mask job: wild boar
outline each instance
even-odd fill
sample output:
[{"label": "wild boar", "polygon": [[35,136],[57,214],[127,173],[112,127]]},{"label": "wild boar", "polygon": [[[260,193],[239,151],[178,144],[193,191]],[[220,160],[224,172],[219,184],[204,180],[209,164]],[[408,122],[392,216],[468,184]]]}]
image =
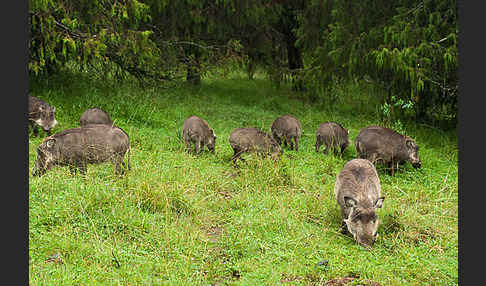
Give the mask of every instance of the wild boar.
[{"label": "wild boar", "polygon": [[283,142],[285,147],[287,147],[287,143],[291,144],[290,145],[290,150],[293,150],[295,141],[295,150],[298,151],[298,143],[302,133],[301,128],[301,124],[298,119],[292,116],[288,115],[284,115],[279,117],[272,123],[271,130],[274,139],[279,145]]},{"label": "wild boar", "polygon": [[349,131],[336,122],[327,122],[320,124],[316,132],[316,142],[315,146],[316,152],[319,152],[319,149],[322,144],[325,144],[326,148],[323,152],[324,154],[328,154],[330,148],[332,148],[334,152],[334,155],[338,155],[338,148],[340,148],[341,156],[343,156],[346,147],[350,144],[349,137]]},{"label": "wild boar", "polygon": [[370,161],[363,159],[354,159],[347,162],[337,177],[334,188],[334,194],[341,211],[341,223],[344,231],[349,231],[360,245],[370,250],[376,239],[379,222],[376,210],[382,207],[385,198],[380,194],[381,190],[380,181],[376,170],[374,166]]},{"label": "wild boar", "polygon": [[390,170],[390,174],[393,176],[395,171],[395,167],[398,167],[398,164],[403,164],[407,161],[411,163],[414,168],[421,168],[421,161],[418,154],[419,147],[418,146],[413,139],[406,135],[402,135],[391,129],[378,126],[370,126],[362,129],[355,139],[355,147],[358,154],[358,158],[368,159],[374,164],[377,162],[381,162],[386,164]]},{"label": "wild boar", "polygon": [[58,123],[55,117],[55,113],[56,111],[54,106],[51,106],[46,102],[36,97],[29,95],[29,105],[28,114],[29,124],[32,128],[34,137],[38,135],[38,125],[49,135],[51,134],[51,129],[57,125]]},{"label": "wild boar", "polygon": [[109,114],[105,111],[99,108],[90,108],[83,112],[83,113],[80,118],[80,126],[83,127],[89,124],[100,124],[113,125],[113,122]]},{"label": "wild boar", "polygon": [[235,167],[237,167],[236,163],[237,159],[244,160],[241,156],[242,153],[247,152],[255,152],[259,153],[263,155],[270,154],[273,159],[279,158],[283,152],[282,148],[272,137],[265,132],[257,128],[237,128],[233,130],[229,138],[229,142],[234,152],[232,159]]},{"label": "wild boar", "polygon": [[213,154],[215,151],[215,146],[217,137],[213,131],[205,120],[197,116],[190,116],[184,121],[183,130],[183,136],[186,146],[187,152],[190,153],[191,149],[191,143],[194,143],[194,153],[196,154],[202,152],[205,145]]},{"label": "wild boar", "polygon": [[122,174],[126,172],[122,169],[120,165],[129,170],[130,168],[129,157],[127,160],[127,166],[123,160],[124,156],[130,150],[129,137],[121,128],[114,126],[99,124],[92,124],[84,127],[68,129],[55,134],[44,139],[37,149],[37,156],[33,172],[33,176],[40,176],[56,165],[65,166],[69,166],[72,174],[79,170],[82,174],[86,174],[87,168],[87,164],[97,164],[110,160],[114,165],[116,174]]}]

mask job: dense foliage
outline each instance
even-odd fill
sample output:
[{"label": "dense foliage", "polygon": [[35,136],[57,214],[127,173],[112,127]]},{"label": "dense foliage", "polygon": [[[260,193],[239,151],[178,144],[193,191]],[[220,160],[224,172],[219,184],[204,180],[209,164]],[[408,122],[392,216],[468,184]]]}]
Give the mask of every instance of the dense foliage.
[{"label": "dense foliage", "polygon": [[[431,1],[335,1],[327,2],[327,6],[318,1],[303,13],[299,32],[302,46],[308,53],[311,81],[327,86],[334,77],[366,78],[381,85],[387,90],[388,96],[384,98],[384,108],[388,105],[407,108],[412,106],[418,119],[433,119],[426,114],[444,114],[455,119],[457,107],[458,87],[457,37],[458,29],[455,1]],[[323,23],[316,23],[315,18],[324,18]]]},{"label": "dense foliage", "polygon": [[458,92],[457,17],[455,0],[397,0],[399,1],[303,0],[294,1],[276,0],[191,0],[173,1],[111,0],[75,1],[71,0],[30,0],[29,17],[30,28],[29,55],[29,70],[32,75],[53,74],[66,67],[93,72],[101,76],[113,76],[119,78],[130,75],[142,80],[172,81],[182,79],[198,84],[203,74],[215,67],[230,66],[235,63],[245,68],[252,79],[258,67],[277,85],[283,80],[291,79],[295,90],[306,91],[311,96],[333,95],[331,87],[345,80],[364,80],[381,86],[388,94],[382,98],[382,113],[400,112],[418,119],[456,120]]}]

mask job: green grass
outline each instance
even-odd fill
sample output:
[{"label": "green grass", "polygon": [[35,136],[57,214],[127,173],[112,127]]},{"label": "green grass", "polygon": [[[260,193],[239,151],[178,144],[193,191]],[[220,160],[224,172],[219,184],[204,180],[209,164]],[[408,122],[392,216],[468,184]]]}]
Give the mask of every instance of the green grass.
[{"label": "green grass", "polygon": [[[378,232],[379,237],[371,253],[358,246],[351,236],[341,235],[339,208],[333,197],[334,180],[345,163],[357,156],[351,144],[342,159],[315,153],[315,131],[321,122],[335,120],[349,129],[352,141],[362,127],[379,123],[376,116],[351,99],[362,98],[372,101],[373,95],[353,88],[353,92],[332,108],[323,103],[311,105],[284,88],[275,91],[266,80],[226,79],[204,80],[201,88],[178,87],[173,89],[136,87],[65,79],[42,84],[31,82],[31,93],[56,106],[58,124],[56,131],[79,126],[79,117],[86,108],[100,107],[109,112],[115,123],[130,135],[132,170],[125,177],[116,177],[112,164],[89,165],[87,175],[70,175],[68,167],[55,167],[40,178],[31,176],[38,146],[44,135],[29,138],[29,279],[31,285],[321,285],[333,278],[356,277],[350,285],[370,285],[371,281],[384,285],[458,285],[458,196],[457,137],[455,131],[446,132],[420,125],[405,124],[404,129],[419,145],[423,168],[416,170],[407,163],[393,178],[378,166],[385,203],[378,212],[381,222]],[[285,149],[281,160],[275,163],[249,154],[239,170],[232,168],[232,150],[227,139],[235,127],[254,126],[268,130],[275,117],[286,113],[292,114],[300,119],[303,129],[299,153]],[[184,119],[194,114],[205,118],[218,136],[215,154],[206,153],[196,156],[186,154],[180,133]],[[45,261],[57,253],[62,263]],[[329,260],[328,267],[316,265],[323,260]]]}]

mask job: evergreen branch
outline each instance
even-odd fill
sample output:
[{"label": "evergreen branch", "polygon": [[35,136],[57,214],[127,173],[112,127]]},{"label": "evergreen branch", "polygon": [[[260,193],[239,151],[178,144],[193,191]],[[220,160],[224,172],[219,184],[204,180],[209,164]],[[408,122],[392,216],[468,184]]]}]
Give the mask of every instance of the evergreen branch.
[{"label": "evergreen branch", "polygon": [[188,41],[173,41],[175,42],[167,41],[163,41],[163,43],[169,46],[180,45],[190,45],[198,47],[204,49],[208,50],[212,49],[214,50],[218,50],[221,48],[227,47],[227,45],[217,45],[205,46],[194,42]]},{"label": "evergreen branch", "polygon": [[[65,25],[59,22],[55,19],[54,20],[55,25],[61,28],[65,31],[72,36],[73,36],[80,39],[84,39],[89,38],[88,36],[79,34],[80,33],[75,32],[71,29]],[[96,35],[94,35],[93,38],[96,38]]]}]

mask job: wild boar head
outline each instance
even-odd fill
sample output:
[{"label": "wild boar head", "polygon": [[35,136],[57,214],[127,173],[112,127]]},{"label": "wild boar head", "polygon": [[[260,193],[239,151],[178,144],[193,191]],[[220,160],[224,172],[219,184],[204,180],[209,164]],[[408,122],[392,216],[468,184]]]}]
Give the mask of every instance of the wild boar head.
[{"label": "wild boar head", "polygon": [[34,167],[33,176],[41,176],[54,165],[59,157],[59,151],[56,145],[56,138],[49,137],[44,140],[42,144],[37,147],[37,156]]},{"label": "wild boar head", "polygon": [[375,200],[372,205],[360,204],[353,198],[345,196],[344,199],[346,207],[351,208],[348,218],[344,220],[348,230],[353,236],[356,241],[362,246],[370,250],[376,240],[378,227],[379,223],[378,216],[376,212],[376,208],[381,208],[385,197],[381,197]]},{"label": "wild boar head", "polygon": [[421,161],[418,154],[419,147],[418,146],[414,141],[414,140],[407,136],[405,137],[405,141],[406,151],[408,156],[408,160],[412,165],[415,168],[420,168],[421,166]]}]

